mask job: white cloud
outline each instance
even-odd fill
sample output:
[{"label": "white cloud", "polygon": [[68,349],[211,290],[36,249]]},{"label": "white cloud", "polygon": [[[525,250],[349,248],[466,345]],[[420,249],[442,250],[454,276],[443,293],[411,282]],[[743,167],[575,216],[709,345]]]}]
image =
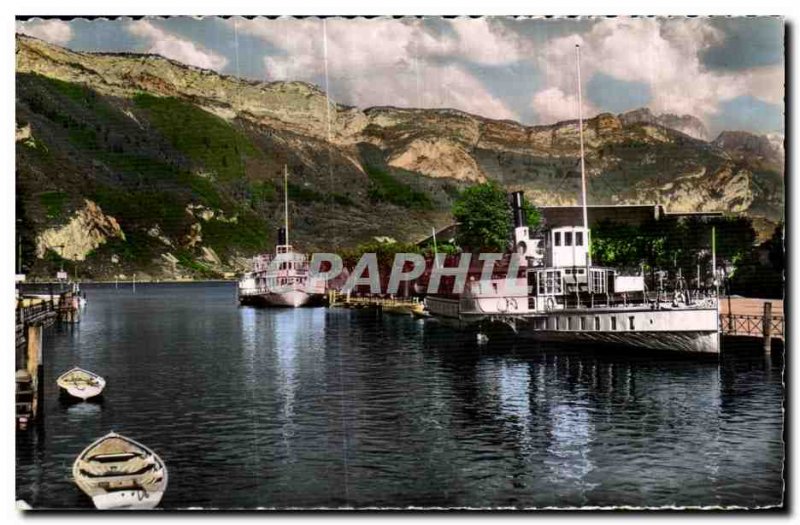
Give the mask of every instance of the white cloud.
[{"label": "white cloud", "polygon": [[[560,88],[554,87],[550,87],[536,93],[533,98],[533,106],[541,123],[548,123],[569,120],[577,120],[579,115],[578,99],[575,87],[574,94],[566,94]],[[583,104],[583,113],[585,119],[596,114],[600,111],[590,104],[584,97]]]},{"label": "white cloud", "polygon": [[446,29],[438,33],[418,20],[364,19],[332,19],[325,22],[311,19],[297,20],[236,19],[230,21],[240,32],[255,36],[280,51],[264,56],[265,78],[269,80],[301,80],[324,84],[325,66],[324,42],[327,41],[327,65],[331,93],[339,102],[365,107],[379,105],[414,107],[449,107],[496,119],[517,119],[518,115],[503,101],[489,92],[485,85],[465,67],[464,61],[481,64],[494,65],[518,60],[523,48],[520,37],[503,33],[501,27],[492,27],[486,19],[460,19],[449,21]]},{"label": "white cloud", "polygon": [[[750,70],[718,72],[704,68],[701,59],[702,50],[723,42],[724,35],[703,19],[631,19],[617,18],[599,21],[587,33],[556,38],[548,42],[539,57],[539,66],[545,74],[545,89],[533,96],[532,104],[537,113],[545,102],[560,107],[553,88],[565,93],[575,93],[575,44],[581,44],[584,97],[587,83],[593,74],[602,73],[624,81],[644,83],[649,87],[652,99],[649,105],[655,113],[691,114],[705,120],[719,111],[719,103],[745,94],[776,104],[783,96],[783,73],[781,65]],[[546,111],[539,115],[544,123],[548,115]]]},{"label": "white cloud", "polygon": [[127,24],[126,29],[133,35],[147,40],[150,46],[148,52],[166,57],[182,63],[206,69],[221,70],[227,63],[227,59],[223,56],[203,48],[190,40],[185,39],[164,30],[145,20],[140,20]]},{"label": "white cloud", "polygon": [[32,20],[30,21],[19,21],[16,25],[16,30],[21,33],[38,38],[57,45],[65,45],[72,39],[73,35],[72,29],[68,23],[60,20]]},{"label": "white cloud", "polygon": [[452,33],[442,33],[436,38],[428,33],[424,35],[428,38],[421,39],[420,51],[431,56],[454,57],[485,65],[500,65],[514,62],[527,57],[533,50],[532,44],[517,33],[508,29],[504,26],[486,18],[474,19],[464,18],[451,20],[448,25]]}]

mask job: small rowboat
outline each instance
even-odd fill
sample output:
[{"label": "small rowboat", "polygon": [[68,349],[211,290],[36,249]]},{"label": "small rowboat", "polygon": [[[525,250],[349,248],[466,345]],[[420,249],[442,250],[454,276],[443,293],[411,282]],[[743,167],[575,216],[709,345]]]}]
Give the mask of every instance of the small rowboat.
[{"label": "small rowboat", "polygon": [[56,382],[60,388],[71,396],[84,400],[97,396],[101,394],[106,385],[105,379],[98,375],[83,369],[76,367],[60,375]]},{"label": "small rowboat", "polygon": [[152,509],[159,503],[167,486],[168,478],[167,469],[160,457],[147,447],[127,437],[111,432],[89,445],[78,457],[73,466],[73,477],[78,487],[92,499],[96,508],[103,510],[114,509]]}]

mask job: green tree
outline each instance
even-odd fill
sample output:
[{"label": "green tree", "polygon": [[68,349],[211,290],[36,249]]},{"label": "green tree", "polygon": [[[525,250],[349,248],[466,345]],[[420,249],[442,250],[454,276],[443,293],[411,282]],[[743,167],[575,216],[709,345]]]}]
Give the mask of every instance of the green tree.
[{"label": "green tree", "polygon": [[[455,219],[459,224],[457,241],[460,246],[473,250],[492,251],[504,251],[509,244],[513,222],[512,212],[508,200],[508,194],[499,184],[493,181],[480,184],[470,187],[464,190],[452,206],[452,213]],[[540,224],[540,213],[534,206],[526,203],[525,208],[528,225],[534,228]]]},{"label": "green tree", "polygon": [[782,222],[775,229],[771,238],[767,241],[766,246],[769,251],[769,260],[775,270],[782,273],[785,268],[784,237],[784,226]]}]

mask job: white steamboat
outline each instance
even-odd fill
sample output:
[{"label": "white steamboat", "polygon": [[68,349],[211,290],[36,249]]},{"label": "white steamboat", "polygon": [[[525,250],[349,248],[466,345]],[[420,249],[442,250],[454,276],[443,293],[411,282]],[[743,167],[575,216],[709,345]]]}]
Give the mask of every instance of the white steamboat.
[{"label": "white steamboat", "polygon": [[481,331],[496,323],[508,327],[519,335],[537,340],[570,343],[590,343],[644,349],[715,354],[719,353],[718,302],[715,292],[702,293],[679,287],[670,292],[657,292],[653,297],[647,292],[643,275],[621,275],[615,269],[591,265],[589,258],[589,231],[581,225],[548,229],[543,239],[531,239],[522,217],[521,192],[515,192],[514,199],[516,262],[521,270],[519,274],[497,279],[469,281],[460,297],[432,296],[426,297],[426,307],[431,315],[460,328],[474,328]]},{"label": "white steamboat", "polygon": [[306,255],[295,251],[289,241],[288,194],[287,171],[284,171],[284,184],[285,218],[284,227],[278,230],[278,242],[275,249],[275,254],[259,254],[252,259],[252,270],[244,274],[238,285],[238,296],[241,304],[287,307],[311,306],[321,304],[325,298],[326,282],[312,275],[309,270],[309,262]]}]

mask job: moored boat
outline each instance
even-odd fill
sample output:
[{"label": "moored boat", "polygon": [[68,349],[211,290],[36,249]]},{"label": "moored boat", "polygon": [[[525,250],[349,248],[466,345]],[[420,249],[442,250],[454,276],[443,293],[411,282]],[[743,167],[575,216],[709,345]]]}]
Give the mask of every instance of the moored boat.
[{"label": "moored boat", "polygon": [[[522,191],[512,192],[511,204],[514,230],[512,259],[518,272],[501,279],[482,279],[469,282],[464,292],[455,297],[430,295],[425,300],[427,309],[432,316],[448,324],[482,330],[492,325],[501,325],[524,337],[547,342],[580,343],[651,350],[703,354],[720,354],[720,343],[718,291],[715,286],[689,291],[679,276],[672,290],[659,289],[655,297],[647,290],[643,274],[623,275],[615,269],[593,265],[591,257],[591,232],[588,223],[580,81],[580,51],[577,47],[579,127],[583,223],[551,228],[538,235],[532,235],[528,228]],[[712,239],[712,276],[716,285],[716,261]]]},{"label": "moored boat", "polygon": [[324,280],[315,277],[309,270],[309,262],[306,255],[295,251],[289,240],[288,201],[288,173],[285,169],[284,192],[285,210],[284,227],[278,229],[278,240],[274,254],[260,254],[253,258],[251,271],[246,273],[238,283],[238,296],[241,304],[286,307],[314,306],[323,304],[326,289]]},{"label": "moored boat", "polygon": [[94,373],[78,367],[75,367],[58,377],[57,383],[61,390],[71,396],[79,399],[86,400],[101,395],[107,383],[104,378]]},{"label": "moored boat", "polygon": [[73,477],[75,482],[84,493],[91,497],[96,508],[103,510],[116,509],[150,509],[159,504],[167,487],[168,479],[167,469],[160,457],[147,447],[127,437],[111,432],[89,445],[78,457],[73,465]]}]

